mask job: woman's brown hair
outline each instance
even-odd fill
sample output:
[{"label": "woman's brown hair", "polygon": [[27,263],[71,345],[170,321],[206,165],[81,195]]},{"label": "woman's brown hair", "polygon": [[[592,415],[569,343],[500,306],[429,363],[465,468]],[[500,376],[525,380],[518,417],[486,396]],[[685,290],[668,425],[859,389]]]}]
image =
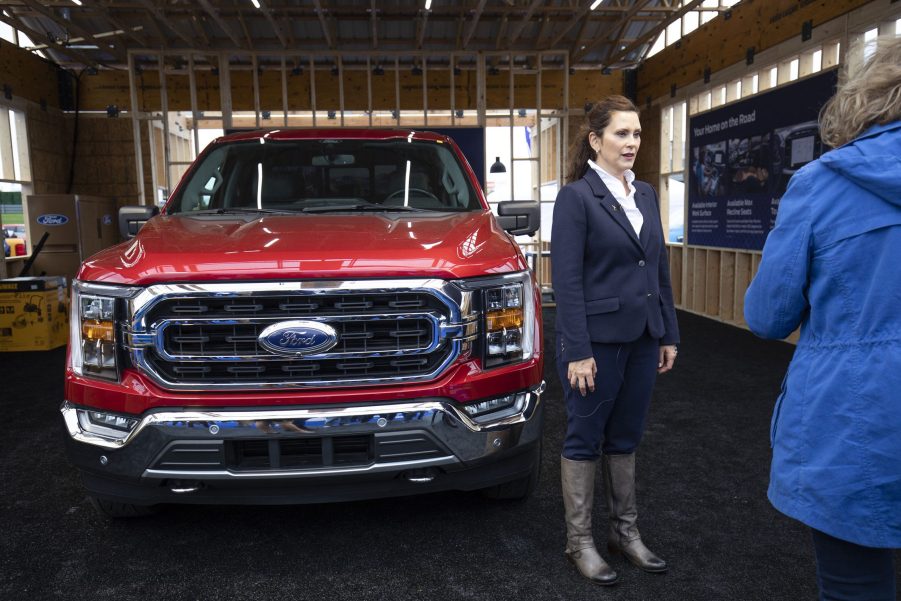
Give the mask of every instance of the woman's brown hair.
[{"label": "woman's brown hair", "polygon": [[595,132],[599,137],[611,121],[611,113],[616,112],[640,112],[632,101],[622,95],[611,95],[594,104],[586,114],[586,122],[580,130],[570,150],[569,161],[566,171],[566,184],[576,181],[582,177],[588,169],[587,160],[596,160],[596,154],[588,142],[589,133]]}]

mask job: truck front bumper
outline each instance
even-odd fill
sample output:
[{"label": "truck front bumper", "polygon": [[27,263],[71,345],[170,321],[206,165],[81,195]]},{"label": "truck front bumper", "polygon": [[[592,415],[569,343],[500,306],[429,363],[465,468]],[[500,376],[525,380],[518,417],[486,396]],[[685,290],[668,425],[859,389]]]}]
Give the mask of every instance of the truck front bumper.
[{"label": "truck front bumper", "polygon": [[69,458],[81,470],[86,488],[92,496],[141,505],[164,503],[303,503],[372,498],[448,490],[474,490],[529,477],[539,462],[543,412],[541,401],[544,384],[511,396],[512,403],[487,398],[483,412],[473,417],[460,405],[444,399],[421,399],[398,403],[242,410],[170,409],[151,411],[137,419],[106,414],[64,402],[62,408]]}]

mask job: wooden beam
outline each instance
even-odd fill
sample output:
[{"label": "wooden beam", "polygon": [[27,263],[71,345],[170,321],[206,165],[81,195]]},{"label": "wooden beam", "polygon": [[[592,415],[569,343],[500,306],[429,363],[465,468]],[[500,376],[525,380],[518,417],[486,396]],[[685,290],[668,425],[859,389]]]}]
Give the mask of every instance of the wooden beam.
[{"label": "wooden beam", "polygon": [[[158,22],[160,23],[179,37],[189,48],[194,46],[194,41],[189,37],[176,28],[169,18],[166,17],[163,11],[156,7],[156,5],[150,0],[138,0],[138,2],[148,10],[155,19],[154,22]],[[165,45],[165,38],[162,37],[163,42]]]},{"label": "wooden beam", "polygon": [[[266,0],[258,0],[260,5],[260,9],[266,19],[272,28],[280,42],[283,48],[287,49],[288,45],[284,33],[279,25],[274,19]],[[320,0],[316,0],[317,6]]]},{"label": "wooden beam", "polygon": [[237,36],[233,32],[231,28],[220,15],[218,10],[207,0],[197,0],[201,6],[210,16],[235,45],[235,46],[240,48],[242,45]]},{"label": "wooden beam", "polygon": [[136,42],[142,47],[148,47],[148,42],[146,38],[135,33],[133,26],[124,24],[118,19],[114,17],[108,10],[109,2],[105,1],[96,4],[92,7],[102,14],[103,18],[107,20],[111,24],[114,29],[124,31],[126,35]]},{"label": "wooden beam", "polygon": [[329,49],[333,49],[334,45],[330,33],[328,24],[324,14],[324,11],[322,5],[321,0],[314,0],[315,9],[321,26],[326,43]]},{"label": "wooden beam", "polygon": [[620,26],[624,29],[635,15],[651,2],[651,0],[637,0],[629,11],[623,14],[620,23],[606,29],[603,34],[595,35],[595,41],[589,44],[583,49],[571,54],[573,63],[577,63],[593,50],[606,43],[615,43],[616,39],[610,40],[610,33]]},{"label": "wooden beam", "polygon": [[512,47],[523,31],[531,19],[535,11],[544,0],[532,0],[525,14],[519,23],[517,23],[512,32],[508,41],[508,47]]},{"label": "wooden beam", "polygon": [[[28,35],[28,37],[34,41],[40,41],[47,45],[48,49],[66,54],[75,59],[71,62],[78,62],[86,66],[95,67],[99,66],[99,63],[82,52],[68,48],[51,39],[45,33],[34,30],[28,26],[11,10],[0,11],[0,21],[6,23],[12,27]],[[9,18],[5,17],[8,13]]]},{"label": "wooden beam", "polygon": [[466,48],[472,38],[482,14],[487,0],[478,0],[473,16],[473,19],[468,29],[461,47]]},{"label": "wooden beam", "polygon": [[[74,22],[63,20],[50,8],[45,7],[35,0],[22,0],[28,7],[53,22],[59,27],[67,32],[72,31],[86,40],[94,40],[94,34],[90,32]],[[127,62],[127,56],[121,45],[113,41],[109,41],[110,46],[109,50],[120,62]]]},{"label": "wooden beam", "polygon": [[587,15],[591,12],[590,9],[591,4],[587,1],[576,15],[575,14],[553,40],[550,45],[551,48],[556,47],[559,43],[571,29],[584,20]]},{"label": "wooden beam", "polygon": [[423,43],[429,17],[430,11],[422,9],[421,13],[421,17],[417,21],[417,44],[416,49],[421,51]]},{"label": "wooden beam", "polygon": [[378,22],[377,18],[378,12],[376,0],[371,0],[370,14],[371,30],[371,48],[374,50],[378,48],[378,28],[377,26]]},{"label": "wooden beam", "polygon": [[661,33],[669,24],[680,18],[693,9],[702,3],[703,0],[692,0],[675,13],[642,36],[637,40],[612,56],[608,55],[607,62],[602,66],[606,67],[611,65],[618,61]]}]

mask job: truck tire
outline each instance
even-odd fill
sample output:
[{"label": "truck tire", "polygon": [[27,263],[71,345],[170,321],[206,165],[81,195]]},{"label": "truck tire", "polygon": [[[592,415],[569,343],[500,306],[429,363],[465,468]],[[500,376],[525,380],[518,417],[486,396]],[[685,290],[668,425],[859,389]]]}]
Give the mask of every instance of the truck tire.
[{"label": "truck tire", "polygon": [[129,518],[142,517],[154,514],[159,510],[157,506],[152,505],[148,506],[129,504],[91,496],[89,498],[90,502],[97,511],[111,518]]},{"label": "truck tire", "polygon": [[540,444],[537,449],[533,452],[533,464],[532,469],[527,476],[508,482],[502,483],[482,490],[481,493],[487,498],[494,500],[523,500],[527,498],[537,489],[540,477],[542,450]]}]

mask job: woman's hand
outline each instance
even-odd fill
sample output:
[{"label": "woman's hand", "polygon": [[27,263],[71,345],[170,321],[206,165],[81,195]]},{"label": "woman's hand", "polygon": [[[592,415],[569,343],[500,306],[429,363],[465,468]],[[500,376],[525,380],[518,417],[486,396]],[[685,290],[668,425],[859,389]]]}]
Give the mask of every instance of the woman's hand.
[{"label": "woman's hand", "polygon": [[573,390],[578,389],[582,396],[586,396],[588,391],[594,392],[595,388],[595,380],[597,369],[594,358],[592,357],[586,359],[569,362],[567,372],[569,382]]},{"label": "woman's hand", "polygon": [[676,345],[666,345],[664,346],[660,346],[659,353],[658,373],[664,373],[672,369],[678,352]]}]

